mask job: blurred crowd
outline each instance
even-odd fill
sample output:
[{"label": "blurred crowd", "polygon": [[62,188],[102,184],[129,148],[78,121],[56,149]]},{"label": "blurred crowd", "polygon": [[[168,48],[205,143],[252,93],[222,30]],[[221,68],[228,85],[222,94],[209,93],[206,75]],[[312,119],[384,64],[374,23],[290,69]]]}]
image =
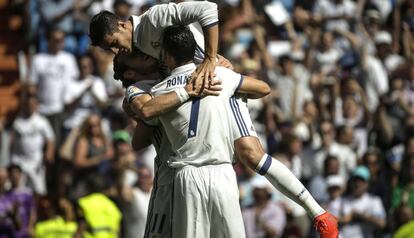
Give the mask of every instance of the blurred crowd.
[{"label": "blurred crowd", "polygon": [[[414,1],[407,0],[218,0],[220,38],[219,53],[231,61],[236,71],[268,82],[272,89],[271,95],[259,100],[250,100],[248,104],[256,130],[267,152],[284,163],[307,187],[316,200],[337,217],[342,236],[356,238],[386,237],[409,238],[414,232]],[[136,123],[122,112],[123,87],[113,77],[112,53],[89,46],[88,27],[90,17],[102,10],[109,10],[126,19],[131,15],[139,15],[155,4],[167,2],[151,0],[15,0],[15,5],[25,15],[28,62],[24,66],[18,112],[14,116],[0,120],[1,143],[0,164],[0,237],[102,237],[97,234],[112,234],[104,237],[139,237],[143,233],[153,180],[155,151],[152,147],[135,152],[130,143]],[[248,238],[317,237],[305,210],[278,192],[262,177],[240,164],[236,164],[240,193],[240,200]]]}]

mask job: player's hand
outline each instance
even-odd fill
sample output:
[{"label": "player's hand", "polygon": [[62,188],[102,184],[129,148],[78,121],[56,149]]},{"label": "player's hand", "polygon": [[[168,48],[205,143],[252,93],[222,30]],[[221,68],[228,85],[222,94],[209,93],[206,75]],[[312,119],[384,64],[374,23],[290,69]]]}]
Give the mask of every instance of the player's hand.
[{"label": "player's hand", "polygon": [[222,89],[221,83],[222,84],[221,80],[217,79],[213,79],[209,85],[209,86],[204,88],[203,93],[202,91],[201,96],[219,96]]},{"label": "player's hand", "polygon": [[191,79],[185,87],[185,89],[190,97],[200,97],[213,95],[211,96],[217,96],[219,95],[221,90],[222,90],[221,83],[222,83],[221,80],[217,79],[213,79],[209,85],[208,87],[202,87],[202,91],[199,90],[201,90],[201,86],[200,88],[197,87],[195,88],[194,89],[192,80]]},{"label": "player's hand", "polygon": [[231,70],[235,69],[234,68],[231,62],[227,59],[221,55],[218,54],[217,56],[218,58],[217,65],[220,66],[227,68]]},{"label": "player's hand", "polygon": [[204,87],[208,87],[215,76],[216,59],[205,58],[205,60],[197,67],[196,71],[192,74],[191,78],[194,79],[193,84],[194,88],[201,88],[200,93],[203,91]]}]

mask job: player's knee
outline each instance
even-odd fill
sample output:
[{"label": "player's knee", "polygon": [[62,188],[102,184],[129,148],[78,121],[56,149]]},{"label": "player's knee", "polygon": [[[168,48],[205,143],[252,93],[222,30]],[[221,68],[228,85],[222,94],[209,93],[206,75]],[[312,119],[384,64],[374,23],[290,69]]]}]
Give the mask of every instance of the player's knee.
[{"label": "player's knee", "polygon": [[243,137],[236,141],[235,144],[236,151],[241,161],[249,166],[250,168],[255,169],[259,163],[265,153],[260,143],[256,137]]}]

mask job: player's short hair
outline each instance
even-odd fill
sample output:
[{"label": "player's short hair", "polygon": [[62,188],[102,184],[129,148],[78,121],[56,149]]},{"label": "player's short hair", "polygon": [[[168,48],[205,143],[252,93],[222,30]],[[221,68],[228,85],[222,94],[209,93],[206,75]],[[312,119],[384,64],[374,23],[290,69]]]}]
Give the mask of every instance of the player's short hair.
[{"label": "player's short hair", "polygon": [[184,63],[193,59],[197,45],[193,35],[189,28],[187,26],[179,25],[176,25],[168,27],[164,30],[163,37],[163,46],[164,50],[170,54],[175,59],[178,64]]},{"label": "player's short hair", "polygon": [[114,33],[119,31],[118,26],[118,22],[123,20],[120,17],[108,11],[104,10],[92,17],[89,27],[89,36],[91,40],[91,45],[97,46],[101,45],[105,37],[114,34]]},{"label": "player's short hair", "polygon": [[50,25],[52,26],[47,27],[46,32],[46,36],[47,40],[50,40],[54,33],[59,32],[63,33],[65,36],[66,34],[62,29],[55,25]]}]

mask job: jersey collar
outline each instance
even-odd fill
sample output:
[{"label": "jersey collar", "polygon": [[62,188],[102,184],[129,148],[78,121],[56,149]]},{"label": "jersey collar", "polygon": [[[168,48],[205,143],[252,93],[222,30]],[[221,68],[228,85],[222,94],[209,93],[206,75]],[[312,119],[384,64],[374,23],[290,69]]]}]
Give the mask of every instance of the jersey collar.
[{"label": "jersey collar", "polygon": [[133,15],[128,19],[132,22],[133,27],[132,32],[133,39],[132,37],[134,47],[135,46],[138,46],[138,37],[140,36],[139,32],[139,28],[141,20],[141,16],[137,16]]},{"label": "jersey collar", "polygon": [[178,67],[172,70],[171,75],[174,75],[179,74],[192,70],[196,69],[196,65],[193,63],[188,63],[190,64],[186,64]]}]

